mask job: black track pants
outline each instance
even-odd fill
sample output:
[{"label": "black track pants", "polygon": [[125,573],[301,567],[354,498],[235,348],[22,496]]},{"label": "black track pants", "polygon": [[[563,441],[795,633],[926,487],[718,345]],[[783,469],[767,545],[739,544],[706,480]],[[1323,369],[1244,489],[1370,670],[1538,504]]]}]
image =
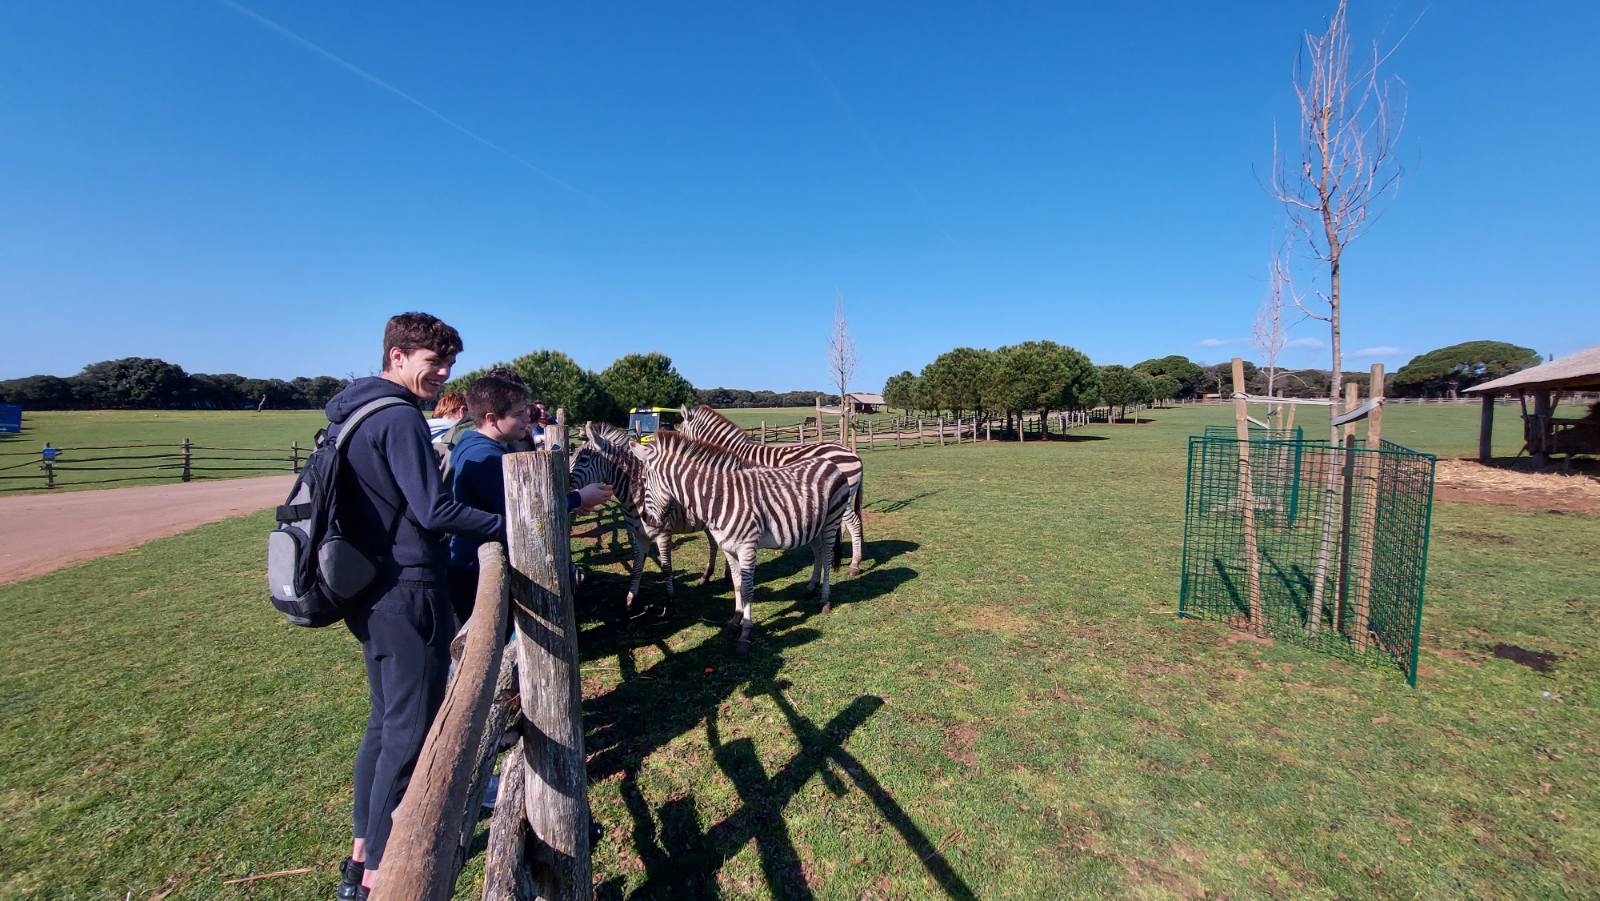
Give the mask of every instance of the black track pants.
[{"label": "black track pants", "polygon": [[378,869],[391,827],[391,818],[409,782],[433,717],[442,702],[449,668],[449,644],[455,632],[454,614],[443,578],[433,581],[398,581],[382,591],[381,597],[368,609],[347,619],[347,625],[361,642],[371,702],[370,713],[355,763],[354,836],[366,839],[366,869]]}]

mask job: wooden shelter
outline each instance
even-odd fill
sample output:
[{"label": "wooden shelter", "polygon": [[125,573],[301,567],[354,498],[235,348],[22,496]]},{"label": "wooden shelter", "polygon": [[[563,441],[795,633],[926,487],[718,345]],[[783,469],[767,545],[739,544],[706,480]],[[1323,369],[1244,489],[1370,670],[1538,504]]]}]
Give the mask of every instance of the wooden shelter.
[{"label": "wooden shelter", "polygon": [[[1580,453],[1600,453],[1600,420],[1553,417],[1552,413],[1562,391],[1600,391],[1600,345],[1466,389],[1466,393],[1479,395],[1482,399],[1479,451],[1479,462],[1489,463],[1495,397],[1514,394],[1521,400],[1524,425],[1525,449],[1541,464],[1547,464],[1551,452]],[[1527,407],[1530,395],[1533,401],[1532,413]]]},{"label": "wooden shelter", "polygon": [[886,405],[885,399],[881,394],[871,393],[851,393],[844,396],[851,413],[868,414],[877,412]]}]

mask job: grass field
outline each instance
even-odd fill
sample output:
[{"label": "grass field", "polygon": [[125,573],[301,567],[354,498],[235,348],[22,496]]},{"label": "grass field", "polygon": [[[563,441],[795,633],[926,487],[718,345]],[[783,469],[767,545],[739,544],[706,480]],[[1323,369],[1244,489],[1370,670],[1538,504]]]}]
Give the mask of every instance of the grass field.
[{"label": "grass field", "polygon": [[[758,572],[756,649],[742,661],[716,628],[732,608],[728,592],[680,584],[678,616],[621,625],[618,557],[577,558],[596,568],[579,601],[592,808],[606,832],[594,855],[600,897],[939,897],[1183,896],[1584,897],[1600,891],[1600,713],[1596,709],[1600,517],[1449,503],[1436,505],[1418,689],[1393,670],[1358,668],[1286,644],[1259,645],[1217,625],[1176,620],[1185,435],[1232,418],[1225,406],[1154,411],[1154,424],[1087,427],[1067,441],[885,452],[868,456],[867,573],[838,585],[829,617],[801,601],[806,555],[765,556]],[[0,647],[0,896],[230,898],[222,879],[313,865],[318,872],[260,885],[268,897],[326,898],[348,841],[349,765],[366,710],[358,649],[342,630],[296,631],[280,622],[261,597],[261,545],[270,517],[256,514],[0,589],[8,623]],[[1474,408],[1394,406],[1385,426],[1392,438],[1449,455],[1476,450]],[[1555,654],[1549,673],[1495,655],[1500,644]],[[696,539],[676,554],[681,574],[705,559]],[[461,887],[474,892],[480,857]],[[653,564],[644,589],[660,598]]]},{"label": "grass field", "polygon": [[[45,491],[44,478],[34,455],[47,442],[70,451],[75,448],[114,445],[178,445],[186,438],[203,447],[268,449],[283,456],[264,470],[252,464],[212,458],[226,457],[263,458],[267,453],[194,452],[195,477],[205,479],[261,475],[288,468],[291,441],[307,448],[325,421],[320,411],[82,411],[27,414],[21,435],[0,435],[0,495]],[[1476,455],[1478,407],[1466,405],[1393,405],[1388,410],[1387,433],[1394,440],[1426,448],[1448,456]],[[170,465],[164,469],[121,469],[116,461],[92,462],[93,471],[59,471],[57,491],[178,481],[176,447],[103,452],[79,452],[77,457],[117,454],[166,454],[165,459],[130,461],[127,466]],[[769,427],[790,426],[813,415],[813,408],[752,408],[725,411],[735,422],[750,428],[765,422]],[[1496,409],[1495,455],[1511,456],[1520,448],[1521,427],[1516,408],[1503,405]],[[1326,412],[1302,407],[1297,423],[1305,426],[1308,437],[1321,437],[1326,428]]]}]

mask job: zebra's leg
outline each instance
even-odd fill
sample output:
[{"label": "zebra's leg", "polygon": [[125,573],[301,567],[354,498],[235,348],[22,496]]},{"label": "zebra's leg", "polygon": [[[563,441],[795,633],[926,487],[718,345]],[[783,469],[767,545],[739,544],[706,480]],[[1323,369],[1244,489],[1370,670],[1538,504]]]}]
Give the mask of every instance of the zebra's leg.
[{"label": "zebra's leg", "polygon": [[709,585],[713,580],[715,575],[718,546],[715,539],[709,530],[705,530],[704,535],[708,545],[708,561],[702,576],[701,586]]},{"label": "zebra's leg", "polygon": [[845,513],[844,524],[850,535],[851,541],[851,561],[848,574],[853,577],[860,575],[864,541],[862,517],[859,510],[859,487],[858,493],[852,500],[851,506],[847,508]]},{"label": "zebra's leg", "polygon": [[821,574],[821,613],[826,614],[831,612],[831,582],[832,558],[836,552],[839,531],[839,527],[836,523],[831,529],[825,529],[824,533],[826,540],[822,543],[821,552],[824,557],[819,559],[817,564]]},{"label": "zebra's leg", "polygon": [[656,536],[655,542],[658,552],[658,559],[665,578],[665,589],[669,607],[675,601],[672,556],[672,535],[668,532],[662,532]]},{"label": "zebra's leg", "polygon": [[638,595],[648,549],[647,536],[641,524],[638,528],[632,523],[628,523],[628,529],[633,551],[630,572],[630,582],[625,603],[625,611],[629,614],[633,613],[635,601]]},{"label": "zebra's leg", "polygon": [[729,631],[736,629],[741,625],[743,619],[739,593],[740,589],[739,566],[738,560],[733,553],[727,550],[724,545],[723,553],[726,560],[729,576],[733,583],[734,607],[734,615],[724,628]]},{"label": "zebra's leg", "polygon": [[737,654],[741,656],[748,654],[751,644],[751,634],[753,627],[753,598],[756,549],[753,543],[748,547],[741,550],[739,556],[739,572],[737,581],[741,619],[739,638],[736,648]]},{"label": "zebra's leg", "polygon": [[815,596],[825,568],[830,567],[827,562],[828,554],[823,545],[828,536],[828,530],[824,529],[811,543],[811,547],[813,554],[813,567],[810,579],[805,590],[805,597],[810,598]]}]

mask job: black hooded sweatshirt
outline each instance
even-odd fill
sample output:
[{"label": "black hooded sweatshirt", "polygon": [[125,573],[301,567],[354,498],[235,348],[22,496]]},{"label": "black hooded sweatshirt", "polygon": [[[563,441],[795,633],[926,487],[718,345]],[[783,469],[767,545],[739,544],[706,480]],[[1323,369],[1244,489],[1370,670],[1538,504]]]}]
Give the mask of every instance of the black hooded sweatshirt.
[{"label": "black hooded sweatshirt", "polygon": [[360,405],[382,397],[399,397],[409,404],[381,409],[362,422],[345,447],[348,468],[341,482],[339,499],[343,531],[391,577],[444,583],[448,557],[447,536],[453,532],[486,540],[498,540],[504,531],[504,517],[458,504],[442,486],[438,461],[415,396],[400,385],[378,377],[357,378],[326,405],[329,422],[340,426]]}]

